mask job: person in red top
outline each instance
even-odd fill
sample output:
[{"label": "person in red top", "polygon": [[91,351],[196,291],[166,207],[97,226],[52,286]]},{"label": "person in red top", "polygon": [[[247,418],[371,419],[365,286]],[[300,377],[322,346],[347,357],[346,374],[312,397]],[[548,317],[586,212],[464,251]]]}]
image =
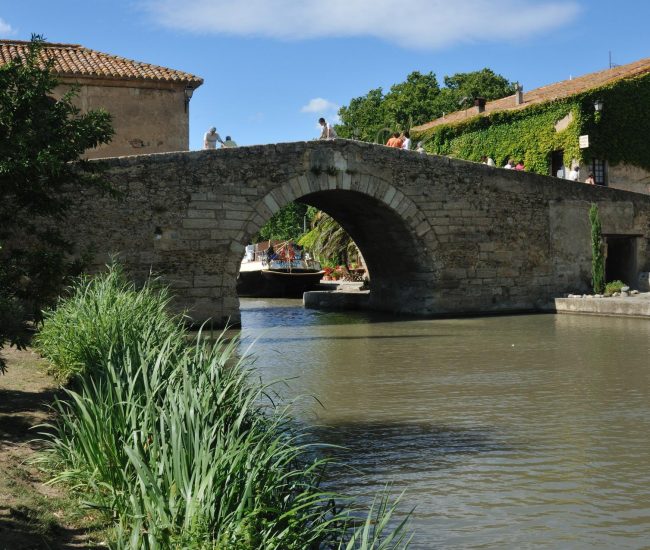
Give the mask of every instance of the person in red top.
[{"label": "person in red top", "polygon": [[388,140],[385,146],[397,148],[402,148],[403,142],[400,136],[399,132],[395,132]]},{"label": "person in red top", "polygon": [[515,170],[520,171],[524,171],[525,169],[523,162],[523,161],[519,160],[515,167]]}]

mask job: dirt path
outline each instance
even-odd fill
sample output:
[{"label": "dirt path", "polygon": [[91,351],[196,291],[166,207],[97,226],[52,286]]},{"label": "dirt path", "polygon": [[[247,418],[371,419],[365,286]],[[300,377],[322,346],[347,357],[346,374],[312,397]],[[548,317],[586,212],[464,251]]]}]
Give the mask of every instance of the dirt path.
[{"label": "dirt path", "polygon": [[12,348],[0,351],[8,362],[8,372],[0,377],[0,550],[96,548],[87,532],[101,536],[101,526],[97,517],[90,513],[58,486],[52,487],[43,483],[46,479],[43,473],[28,463],[42,445],[34,440],[39,437],[34,427],[48,419],[48,404],[52,403],[57,390],[54,380],[45,373],[46,363],[31,350],[19,351]]}]

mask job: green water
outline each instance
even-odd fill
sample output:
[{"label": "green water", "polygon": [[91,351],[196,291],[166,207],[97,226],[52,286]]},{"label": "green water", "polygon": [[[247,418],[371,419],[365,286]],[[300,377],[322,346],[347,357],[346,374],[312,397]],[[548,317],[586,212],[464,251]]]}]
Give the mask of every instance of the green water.
[{"label": "green water", "polygon": [[346,465],[333,468],[331,483],[336,489],[366,498],[390,484],[395,496],[405,490],[403,511],[415,506],[412,524],[416,532],[413,548],[650,548],[650,320],[553,315],[497,317],[444,320],[408,320],[357,313],[328,313],[301,309],[299,300],[241,300],[244,345],[255,339],[256,367],[263,379],[293,378],[281,391],[288,397],[313,394],[318,400],[302,398],[296,408],[297,421],[312,426],[317,438],[346,447],[333,453]]}]

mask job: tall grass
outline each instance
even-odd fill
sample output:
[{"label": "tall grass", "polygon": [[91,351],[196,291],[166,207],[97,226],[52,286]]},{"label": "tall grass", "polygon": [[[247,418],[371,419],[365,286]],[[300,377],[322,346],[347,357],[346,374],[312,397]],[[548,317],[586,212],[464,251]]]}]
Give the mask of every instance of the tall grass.
[{"label": "tall grass", "polygon": [[111,264],[106,273],[94,278],[84,277],[76,282],[69,297],[61,299],[55,309],[44,314],[45,323],[35,338],[34,344],[52,365],[54,374],[66,383],[78,375],[92,374],[105,364],[111,350],[116,354],[130,353],[136,355],[153,350],[160,350],[165,344],[178,352],[184,345],[182,318],[168,315],[168,308],[171,298],[166,288],[161,286],[156,279],[149,278],[139,290],[127,278],[119,264]]},{"label": "tall grass", "polygon": [[[39,345],[47,357],[63,358],[62,365],[75,365],[63,371],[78,374],[78,384],[55,404],[59,416],[52,429],[45,461],[57,471],[53,481],[66,481],[84,491],[92,502],[115,520],[114,548],[304,549],[314,548],[361,549],[405,548],[407,541],[403,523],[393,532],[386,527],[394,509],[381,499],[360,523],[352,501],[319,489],[325,463],[313,458],[312,446],[303,442],[303,437],[289,429],[287,407],[272,408],[264,396],[267,388],[252,382],[248,360],[237,356],[238,341],[220,336],[215,343],[199,339],[190,346],[181,344],[187,339],[180,324],[158,307],[169,299],[164,291],[147,287],[142,295],[126,282],[122,273],[113,267],[106,275],[81,282],[69,302],[63,302],[57,312],[48,315]],[[123,304],[139,295],[129,315],[116,325],[116,303]],[[160,336],[142,328],[146,315],[165,319],[150,318],[150,326],[162,328]],[[72,328],[79,319],[84,323],[83,331]],[[90,327],[90,311],[95,311],[95,327]]]}]

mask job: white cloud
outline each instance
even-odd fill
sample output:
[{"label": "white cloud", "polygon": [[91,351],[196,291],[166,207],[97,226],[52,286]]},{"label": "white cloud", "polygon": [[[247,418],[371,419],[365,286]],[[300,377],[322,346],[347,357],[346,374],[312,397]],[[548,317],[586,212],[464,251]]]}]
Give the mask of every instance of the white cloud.
[{"label": "white cloud", "polygon": [[289,40],[331,37],[374,37],[416,49],[436,49],[457,43],[508,40],[527,37],[534,33],[564,26],[576,17],[580,10],[577,0],[437,0],[410,0],[399,4],[392,0],[140,0],[159,24],[193,33],[227,34],[243,36],[258,36]]},{"label": "white cloud", "polygon": [[315,113],[322,114],[330,112],[337,112],[340,106],[330,101],[323,98],[318,97],[312,99],[305,105],[301,108],[301,112],[306,113]]},{"label": "white cloud", "polygon": [[10,24],[9,24],[1,18],[0,19],[0,35],[12,35],[16,32],[15,31],[11,26]]}]

